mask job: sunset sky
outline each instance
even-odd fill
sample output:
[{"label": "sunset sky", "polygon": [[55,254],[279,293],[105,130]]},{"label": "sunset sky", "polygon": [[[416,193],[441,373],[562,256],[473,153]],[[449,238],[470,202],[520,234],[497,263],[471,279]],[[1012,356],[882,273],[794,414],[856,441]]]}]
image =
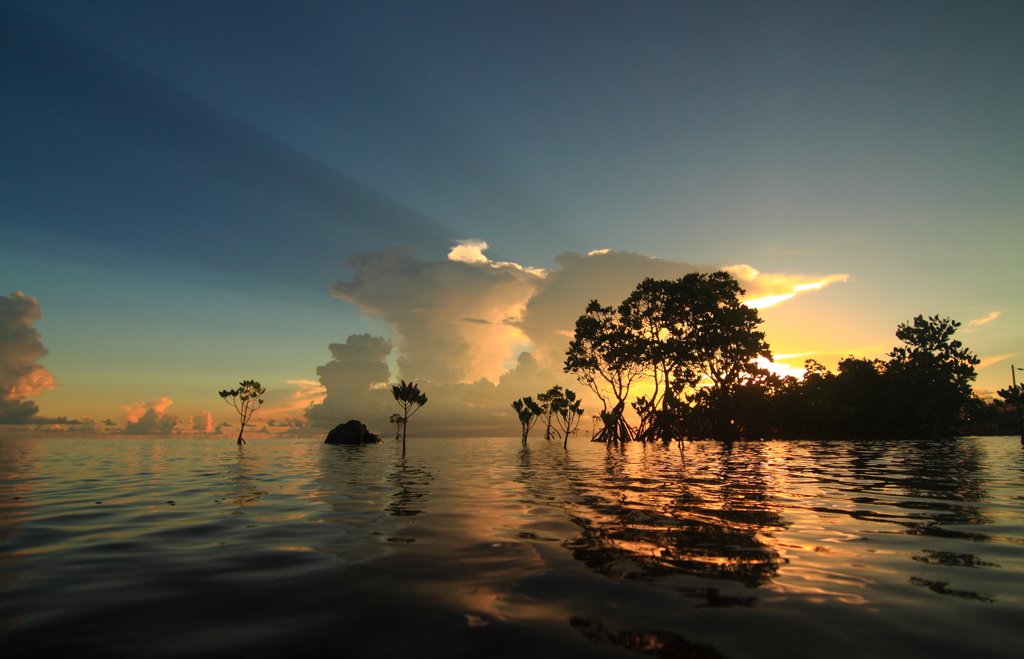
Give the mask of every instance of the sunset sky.
[{"label": "sunset sky", "polygon": [[485,431],[501,424],[510,400],[556,382],[572,385],[560,368],[567,334],[589,298],[618,304],[640,279],[727,268],[747,290],[783,370],[816,358],[832,367],[844,355],[881,357],[896,344],[895,328],[918,314],[949,316],[964,323],[959,336],[982,360],[976,387],[987,392],[1009,385],[1011,362],[1024,366],[1024,316],[1019,275],[1024,249],[1024,4],[949,2],[98,2],[33,0],[0,4],[0,369],[0,417],[33,400],[39,410],[0,434],[68,432],[58,417],[81,421],[76,433],[218,433],[233,414],[216,392],[254,378],[271,389],[257,424],[271,432],[316,432],[359,411],[380,431],[389,412],[379,378],[420,380],[432,400],[416,418],[433,433]]}]

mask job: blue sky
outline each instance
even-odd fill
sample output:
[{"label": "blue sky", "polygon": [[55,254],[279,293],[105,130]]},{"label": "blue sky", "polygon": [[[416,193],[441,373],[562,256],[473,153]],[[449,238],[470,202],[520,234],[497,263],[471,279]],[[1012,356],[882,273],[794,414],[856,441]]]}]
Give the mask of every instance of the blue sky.
[{"label": "blue sky", "polygon": [[39,301],[43,318],[34,324],[50,354],[41,361],[60,385],[34,398],[45,414],[117,419],[123,407],[168,396],[181,417],[220,411],[207,393],[252,376],[283,392],[317,379],[316,368],[331,359],[326,345],[356,333],[380,334],[396,340],[392,374],[402,347],[396,326],[328,294],[333,283],[354,278],[346,258],[392,245],[408,245],[423,262],[443,261],[457,240],[485,240],[491,260],[554,270],[559,253],[609,249],[702,266],[748,265],[762,272],[815,279],[845,273],[847,280],[762,311],[776,353],[877,356],[893,345],[895,325],[923,312],[963,320],[965,343],[985,360],[1011,356],[980,370],[979,387],[1005,387],[1012,356],[1023,352],[1018,272],[1024,227],[1023,136],[1024,9],[1017,3],[682,3],[550,2],[468,3],[50,2],[0,3],[3,144],[0,165],[0,295],[20,290]]}]

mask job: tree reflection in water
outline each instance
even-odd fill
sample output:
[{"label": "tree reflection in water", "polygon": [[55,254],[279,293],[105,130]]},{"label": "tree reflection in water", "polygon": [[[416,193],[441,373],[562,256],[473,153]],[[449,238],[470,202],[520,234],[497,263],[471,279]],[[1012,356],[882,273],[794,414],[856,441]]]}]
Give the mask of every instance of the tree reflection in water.
[{"label": "tree reflection in water", "polygon": [[225,473],[231,492],[229,496],[216,500],[215,503],[230,501],[236,509],[231,514],[240,515],[246,514],[241,509],[256,502],[268,492],[259,487],[261,473],[263,465],[258,457],[239,448],[236,458],[226,461]]},{"label": "tree reflection in water", "polygon": [[428,471],[422,468],[409,465],[404,454],[394,466],[394,470],[387,476],[387,481],[399,489],[391,495],[391,501],[385,509],[388,515],[401,517],[408,516],[414,516],[424,513],[418,506],[427,501],[425,497],[430,493],[427,488],[433,481],[433,475]]},{"label": "tree reflection in water", "polygon": [[575,618],[569,623],[580,632],[583,637],[597,644],[623,648],[663,659],[722,659],[722,655],[710,647],[693,643],[676,634],[662,631],[626,630],[617,633],[609,631],[600,621],[589,619]]},{"label": "tree reflection in water", "polygon": [[[817,463],[816,456],[827,457],[821,464],[832,464],[831,472],[816,464],[807,469],[819,481],[834,487],[860,507],[851,510],[826,507],[811,508],[819,513],[848,515],[854,519],[898,525],[904,529],[893,532],[915,535],[983,541],[990,539],[985,533],[950,529],[946,526],[974,526],[992,523],[992,519],[985,515],[980,505],[988,495],[984,486],[982,449],[973,442],[953,439],[944,441],[876,442],[809,445],[812,462]],[[837,457],[845,452],[845,459],[840,461],[844,476],[836,475]]]},{"label": "tree reflection in water", "polygon": [[[556,470],[574,495],[564,505],[573,522],[582,529],[580,535],[563,543],[586,566],[605,576],[648,581],[677,574],[738,581],[753,588],[770,581],[784,561],[774,548],[765,543],[761,537],[785,526],[780,507],[772,502],[768,494],[769,482],[759,444],[734,446],[705,443],[694,449],[703,455],[687,464],[671,448],[649,445],[638,462],[627,458],[624,447],[609,444],[602,470],[597,473],[583,469],[568,456],[543,462]],[[536,468],[531,469],[527,454],[520,453],[521,480],[528,483],[537,480]],[[689,593],[724,607],[715,593]],[[744,601],[731,604],[750,605],[744,597]]]}]

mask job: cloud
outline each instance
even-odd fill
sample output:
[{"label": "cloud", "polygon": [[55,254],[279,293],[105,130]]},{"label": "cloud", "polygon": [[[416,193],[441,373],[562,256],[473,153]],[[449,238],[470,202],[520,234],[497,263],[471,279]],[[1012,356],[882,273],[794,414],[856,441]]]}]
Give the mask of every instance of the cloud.
[{"label": "cloud", "polygon": [[[452,249],[460,260],[421,261],[402,248],[395,247],[355,255],[345,262],[355,271],[355,281],[334,283],[330,294],[349,301],[363,312],[378,315],[392,325],[400,355],[398,362],[399,371],[405,379],[422,379],[440,382],[472,382],[484,376],[495,380],[506,370],[514,345],[525,346],[529,341],[513,323],[544,280],[543,272],[509,263],[473,260],[486,244],[480,243],[472,248],[464,242]],[[462,322],[465,317],[479,322]]]},{"label": "cloud", "polygon": [[986,316],[982,318],[972,320],[968,322],[969,327],[975,327],[983,325],[988,323],[996,319],[1001,315],[1001,311],[993,311]]},{"label": "cloud", "polygon": [[129,423],[133,423],[137,422],[150,410],[155,411],[158,416],[162,415],[169,406],[174,402],[166,396],[163,396],[157,400],[150,402],[140,402],[129,405],[122,406],[123,416]]},{"label": "cloud", "polygon": [[448,260],[466,263],[486,263],[490,260],[482,252],[489,247],[485,241],[473,239],[462,240],[457,242],[456,246],[452,248],[448,256]]},{"label": "cloud", "polygon": [[751,308],[760,309],[773,306],[803,293],[820,290],[832,283],[848,281],[848,274],[836,274],[823,277],[812,277],[788,274],[762,274],[751,266],[742,264],[722,268],[737,279],[745,290],[744,303]]},{"label": "cloud", "polygon": [[282,419],[269,419],[266,425],[271,428],[276,427],[292,429],[302,428],[305,426],[305,422],[301,419],[287,418]]},{"label": "cloud", "polygon": [[158,400],[150,402],[140,402],[129,405],[122,406],[123,417],[126,421],[125,426],[116,432],[120,434],[131,435],[161,435],[176,434],[176,428],[179,421],[178,416],[165,413],[166,409],[174,403],[166,396],[161,396]]},{"label": "cloud", "polygon": [[254,415],[254,421],[265,420],[270,427],[275,427],[274,419],[280,421],[290,415],[296,414],[300,415],[311,405],[322,403],[327,391],[319,382],[311,380],[290,380],[286,383],[292,386],[276,389],[269,389],[263,396],[264,403]]},{"label": "cloud", "polygon": [[383,390],[390,378],[390,369],[384,360],[392,352],[392,343],[381,337],[363,334],[349,336],[344,344],[332,343],[328,347],[333,359],[326,364],[317,368],[317,373],[324,396],[321,402],[310,405],[306,411],[306,417],[315,425],[334,425],[352,418],[367,418],[367,415],[382,415],[380,396],[374,397],[373,392]]},{"label": "cloud", "polygon": [[775,361],[770,361],[762,357],[760,357],[755,360],[760,368],[764,369],[781,377],[792,376],[799,379],[803,377],[806,372],[806,368],[792,366],[780,360],[776,357]]},{"label": "cloud", "polygon": [[120,434],[131,435],[166,435],[175,433],[175,429],[179,421],[178,417],[174,415],[164,414],[160,414],[154,409],[149,409],[136,421],[130,421],[124,428],[120,430]]},{"label": "cloud", "polygon": [[188,417],[188,424],[191,428],[194,431],[202,433],[212,433],[214,426],[211,413],[203,411],[198,415]]},{"label": "cloud", "polygon": [[1021,353],[1010,353],[1002,355],[984,358],[980,362],[977,366],[977,370],[981,370],[987,368],[987,367],[1020,354]]},{"label": "cloud", "polygon": [[34,363],[47,354],[39,333],[32,325],[42,317],[37,300],[16,291],[8,297],[0,296],[0,424],[68,423],[67,419],[45,419],[38,416],[38,406],[32,401],[27,399],[57,386],[53,377],[43,366]]}]

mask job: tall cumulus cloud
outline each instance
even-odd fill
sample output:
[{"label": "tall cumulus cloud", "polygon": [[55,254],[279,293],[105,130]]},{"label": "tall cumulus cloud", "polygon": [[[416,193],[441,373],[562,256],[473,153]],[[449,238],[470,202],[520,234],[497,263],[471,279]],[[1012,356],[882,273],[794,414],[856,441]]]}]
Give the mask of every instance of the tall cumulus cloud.
[{"label": "tall cumulus cloud", "polygon": [[39,333],[32,325],[41,318],[40,307],[36,299],[16,291],[7,296],[0,296],[0,424],[68,423],[67,418],[47,419],[38,416],[39,409],[36,403],[28,399],[58,386],[48,370],[36,362],[47,354]]},{"label": "tall cumulus cloud", "polygon": [[399,371],[406,379],[417,378],[440,382],[472,382],[484,376],[496,380],[507,368],[509,346],[529,343],[517,325],[526,304],[544,282],[544,273],[513,264],[492,262],[482,256],[483,243],[460,243],[447,260],[422,261],[400,246],[358,254],[345,261],[355,272],[355,281],[334,283],[331,294],[351,302],[362,312],[377,315],[392,325],[397,342]]}]

